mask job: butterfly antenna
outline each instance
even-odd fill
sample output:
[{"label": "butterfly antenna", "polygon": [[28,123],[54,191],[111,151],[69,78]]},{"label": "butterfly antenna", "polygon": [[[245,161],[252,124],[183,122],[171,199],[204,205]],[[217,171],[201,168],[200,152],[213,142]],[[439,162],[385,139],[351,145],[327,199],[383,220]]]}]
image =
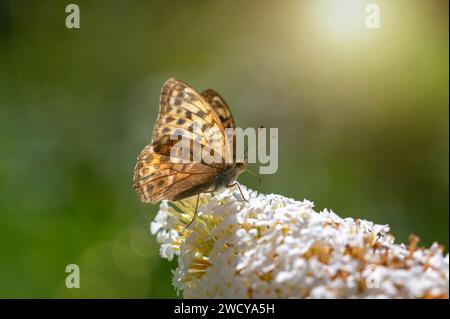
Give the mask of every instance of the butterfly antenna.
[{"label": "butterfly antenna", "polygon": [[262,179],[260,175],[254,172],[248,168],[246,168],[246,171],[252,175],[253,176],[257,177],[259,180],[260,185],[262,185]]},{"label": "butterfly antenna", "polygon": [[[248,155],[248,153],[253,152],[257,150],[258,150],[258,149],[260,145],[257,145],[257,146],[253,148],[249,151],[249,146],[247,145],[244,151],[244,159],[247,159]],[[258,129],[264,128],[265,127],[261,125]]]},{"label": "butterfly antenna", "polygon": [[249,145],[246,145],[245,149],[244,150],[244,159],[247,159],[249,150]]}]

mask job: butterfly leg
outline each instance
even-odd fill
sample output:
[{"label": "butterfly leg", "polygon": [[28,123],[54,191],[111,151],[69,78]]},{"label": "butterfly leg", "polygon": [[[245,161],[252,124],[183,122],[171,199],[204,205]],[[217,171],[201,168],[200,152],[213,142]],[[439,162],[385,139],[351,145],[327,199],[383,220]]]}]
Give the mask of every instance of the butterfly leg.
[{"label": "butterfly leg", "polygon": [[200,192],[197,196],[197,198],[196,202],[194,215],[192,219],[185,228],[184,228],[182,233],[184,233],[184,232],[194,221],[197,215],[198,209],[199,199],[201,194]]},{"label": "butterfly leg", "polygon": [[245,197],[238,183],[236,182],[227,186],[228,188],[232,187],[237,186],[242,197],[248,204],[249,202]]}]

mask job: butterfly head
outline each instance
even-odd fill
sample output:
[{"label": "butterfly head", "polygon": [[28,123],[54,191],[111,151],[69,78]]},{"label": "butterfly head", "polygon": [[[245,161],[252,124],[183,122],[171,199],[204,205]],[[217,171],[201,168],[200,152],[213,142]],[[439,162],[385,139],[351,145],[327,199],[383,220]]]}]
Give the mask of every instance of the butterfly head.
[{"label": "butterfly head", "polygon": [[236,170],[237,170],[238,174],[240,174],[244,172],[247,168],[247,159],[245,159],[241,161],[237,161],[234,165]]}]

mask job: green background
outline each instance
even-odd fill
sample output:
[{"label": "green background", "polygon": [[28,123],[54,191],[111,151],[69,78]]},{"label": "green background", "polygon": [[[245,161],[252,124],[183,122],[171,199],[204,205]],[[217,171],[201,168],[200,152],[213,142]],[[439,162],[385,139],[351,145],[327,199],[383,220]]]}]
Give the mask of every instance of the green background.
[{"label": "green background", "polygon": [[[406,242],[409,233],[420,235],[423,246],[438,241],[448,247],[448,154],[448,83],[448,1],[369,1],[379,5],[381,12],[381,29],[367,29],[364,24],[366,1],[299,1],[76,1],[81,11],[81,29],[65,28],[65,1],[0,1],[0,297],[139,297],[175,297],[170,271],[177,263],[160,259],[155,238],[149,234],[149,225],[159,207],[140,203],[130,186],[137,153],[148,143],[157,113],[160,87],[169,76],[184,80],[200,90],[211,87],[220,92],[230,105],[239,127],[279,127],[279,168],[276,174],[263,176],[263,186],[246,173],[239,181],[266,193],[276,193],[301,200],[305,198],[315,202],[317,209],[330,208],[343,217],[358,217],[389,225],[398,242]],[[81,267],[81,289],[65,288],[65,266],[72,262]]]}]

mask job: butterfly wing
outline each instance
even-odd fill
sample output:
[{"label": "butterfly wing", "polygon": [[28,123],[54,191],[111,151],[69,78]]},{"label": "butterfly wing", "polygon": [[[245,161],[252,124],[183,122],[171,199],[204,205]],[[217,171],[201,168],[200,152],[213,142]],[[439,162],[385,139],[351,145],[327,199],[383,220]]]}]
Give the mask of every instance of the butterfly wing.
[{"label": "butterfly wing", "polygon": [[[224,130],[229,129],[235,129],[236,125],[230,109],[225,101],[214,89],[208,89],[200,93],[204,98],[213,109],[218,116],[224,128]],[[225,134],[233,134],[228,136],[228,140],[227,138],[225,148],[226,154],[226,158],[235,162],[236,160],[236,137],[233,131],[226,131]]]},{"label": "butterfly wing", "polygon": [[[151,145],[147,146],[140,154],[135,169],[133,188],[138,192],[143,202],[155,203],[163,199],[172,200],[177,200],[194,195],[207,190],[218,173],[224,167],[224,163],[205,164],[201,162],[193,162],[194,156],[194,144],[201,147],[203,151],[213,152],[222,158],[225,151],[225,145],[224,128],[218,114],[200,94],[187,84],[178,80],[170,79],[163,84],[160,100],[160,112],[153,132]],[[181,137],[181,142],[189,143],[191,152],[186,159],[186,154],[172,154],[173,146],[180,141],[180,138],[174,140],[174,136]]]},{"label": "butterfly wing", "polygon": [[151,145],[147,145],[139,155],[137,164],[134,171],[134,182],[133,187],[139,194],[141,201],[151,203],[155,203],[164,199],[176,201],[205,191],[209,188],[211,182],[217,174],[217,169],[200,163],[175,163],[171,161],[170,157],[155,153]]},{"label": "butterfly wing", "polygon": [[[161,93],[160,102],[160,112],[153,132],[152,141],[152,145],[155,152],[162,155],[171,156],[170,152],[173,146],[182,139],[193,146],[194,144],[200,146],[202,150],[214,155],[218,160],[214,163],[223,162],[224,155],[226,150],[225,143],[225,131],[219,116],[208,102],[194,89],[184,82],[174,79],[170,79],[164,83]],[[192,162],[194,155],[192,152],[195,147],[191,147],[191,153],[190,158],[184,158]],[[217,168],[221,165],[215,165]]]},{"label": "butterfly wing", "polygon": [[231,113],[230,109],[224,99],[215,91],[211,89],[208,89],[200,93],[208,103],[214,110],[218,116],[224,128],[234,128],[236,127],[234,119]]}]

